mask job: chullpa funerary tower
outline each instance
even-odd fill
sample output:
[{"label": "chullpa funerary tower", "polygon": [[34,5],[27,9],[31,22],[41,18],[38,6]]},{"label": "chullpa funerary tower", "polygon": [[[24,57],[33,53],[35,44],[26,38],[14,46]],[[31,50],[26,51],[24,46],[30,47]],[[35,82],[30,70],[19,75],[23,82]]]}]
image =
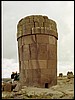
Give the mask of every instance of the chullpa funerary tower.
[{"label": "chullpa funerary tower", "polygon": [[21,19],[18,23],[17,28],[17,36],[18,46],[19,62],[20,81],[21,85],[41,87],[49,87],[57,84],[57,41],[58,37],[57,28],[56,22],[51,19],[50,20],[47,16],[37,15],[32,15]]}]

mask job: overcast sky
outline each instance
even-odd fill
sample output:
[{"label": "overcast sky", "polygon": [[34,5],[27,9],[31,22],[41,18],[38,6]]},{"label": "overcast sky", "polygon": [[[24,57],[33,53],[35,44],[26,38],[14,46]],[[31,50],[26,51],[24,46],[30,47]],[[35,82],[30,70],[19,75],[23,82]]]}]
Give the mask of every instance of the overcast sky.
[{"label": "overcast sky", "polygon": [[58,61],[57,68],[58,73],[60,72],[64,72],[62,73],[66,74],[68,70],[69,71],[73,71],[74,73],[74,1],[2,1],[2,59],[3,57],[2,64],[2,77],[10,77],[11,72],[16,70],[19,71],[18,56],[17,36],[16,34],[17,32],[17,25],[19,20],[24,17],[31,15],[37,15],[39,14],[48,16],[49,19],[52,19],[56,21],[57,25],[58,34],[57,51],[58,51],[57,54]]}]

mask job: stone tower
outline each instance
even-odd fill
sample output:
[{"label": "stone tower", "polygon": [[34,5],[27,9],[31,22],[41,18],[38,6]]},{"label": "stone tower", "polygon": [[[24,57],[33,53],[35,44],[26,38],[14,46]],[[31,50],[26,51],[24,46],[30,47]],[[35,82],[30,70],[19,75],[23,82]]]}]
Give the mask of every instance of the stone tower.
[{"label": "stone tower", "polygon": [[56,85],[57,83],[57,41],[58,37],[57,28],[56,22],[50,19],[46,16],[38,15],[31,15],[33,16],[28,16],[24,18],[23,18],[18,22],[17,29],[17,36],[18,46],[19,62],[20,81],[22,86],[24,85],[29,86],[43,87],[47,87],[47,88],[53,85]]}]

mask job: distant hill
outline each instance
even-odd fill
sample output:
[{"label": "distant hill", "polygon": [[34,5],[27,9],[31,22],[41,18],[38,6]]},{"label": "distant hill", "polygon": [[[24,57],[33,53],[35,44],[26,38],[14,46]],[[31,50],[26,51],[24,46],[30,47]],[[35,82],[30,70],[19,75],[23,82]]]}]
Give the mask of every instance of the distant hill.
[{"label": "distant hill", "polygon": [[11,78],[2,78],[2,81],[7,82],[11,80]]}]

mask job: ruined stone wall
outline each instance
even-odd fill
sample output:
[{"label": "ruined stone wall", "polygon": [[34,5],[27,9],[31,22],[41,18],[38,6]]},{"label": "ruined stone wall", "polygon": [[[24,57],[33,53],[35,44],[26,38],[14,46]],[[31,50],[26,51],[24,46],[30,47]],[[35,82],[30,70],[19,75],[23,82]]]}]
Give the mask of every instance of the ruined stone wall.
[{"label": "ruined stone wall", "polygon": [[28,16],[20,20],[17,26],[17,36],[18,46],[19,62],[20,79],[21,84],[24,85],[29,86],[46,87],[46,85],[48,85],[47,87],[49,87],[53,85],[57,84],[57,42],[58,36],[57,31],[57,27],[56,22],[50,19],[46,16],[38,15],[31,15],[33,16]]}]

